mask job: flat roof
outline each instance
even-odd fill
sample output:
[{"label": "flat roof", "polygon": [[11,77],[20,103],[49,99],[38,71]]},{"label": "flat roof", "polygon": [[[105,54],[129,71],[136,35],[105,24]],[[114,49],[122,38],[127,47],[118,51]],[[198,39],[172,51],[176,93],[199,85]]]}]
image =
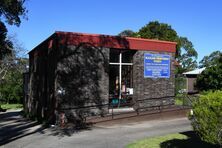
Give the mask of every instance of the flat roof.
[{"label": "flat roof", "polygon": [[202,73],[205,69],[205,67],[199,69],[197,69],[183,73],[185,75],[198,75]]},{"label": "flat roof", "polygon": [[112,36],[112,35],[94,34],[80,33],[74,32],[70,32],[56,31],[56,32],[28,53],[34,52],[33,51],[38,49],[38,47],[44,44],[48,44],[48,48],[52,44],[52,40],[56,39],[57,43],[57,44],[72,45],[78,45],[81,43],[87,43],[93,45],[91,46],[100,47],[114,48],[121,49],[144,50],[153,51],[166,52],[170,52],[175,53],[176,51],[176,42],[165,41],[149,39],[139,38],[130,37]]}]

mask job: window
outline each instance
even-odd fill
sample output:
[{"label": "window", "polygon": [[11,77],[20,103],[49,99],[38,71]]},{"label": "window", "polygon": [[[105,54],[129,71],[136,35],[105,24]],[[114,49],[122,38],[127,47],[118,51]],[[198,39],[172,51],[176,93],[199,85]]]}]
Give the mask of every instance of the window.
[{"label": "window", "polygon": [[134,55],[136,51],[130,50],[125,50],[111,49],[110,52],[110,67],[109,80],[109,84],[110,96],[113,97],[121,99],[123,98],[123,95],[128,94],[132,94],[132,91],[130,91],[133,87],[133,55]]}]

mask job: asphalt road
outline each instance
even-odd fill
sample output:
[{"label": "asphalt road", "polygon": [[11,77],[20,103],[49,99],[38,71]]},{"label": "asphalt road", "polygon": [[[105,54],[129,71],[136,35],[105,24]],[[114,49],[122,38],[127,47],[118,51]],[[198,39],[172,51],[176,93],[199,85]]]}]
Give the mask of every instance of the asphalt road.
[{"label": "asphalt road", "polygon": [[44,129],[39,125],[34,122],[28,121],[19,116],[18,112],[10,112],[7,114],[0,113],[0,147],[9,148],[73,148],[120,148],[126,146],[127,144],[139,139],[173,133],[189,131],[191,130],[190,121],[186,118],[179,118],[163,120],[158,120],[137,122],[133,123],[119,124],[111,126],[100,126],[94,127],[88,130],[81,131],[69,133],[63,132],[58,132],[53,128]]}]

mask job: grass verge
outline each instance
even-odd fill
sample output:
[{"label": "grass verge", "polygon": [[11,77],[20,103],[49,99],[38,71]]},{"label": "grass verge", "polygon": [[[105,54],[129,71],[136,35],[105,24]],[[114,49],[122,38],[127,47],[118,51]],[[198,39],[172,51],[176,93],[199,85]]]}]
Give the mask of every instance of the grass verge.
[{"label": "grass verge", "polygon": [[182,94],[177,94],[175,98],[175,105],[183,105],[183,98],[186,97]]},{"label": "grass verge", "polygon": [[219,146],[212,145],[208,143],[201,141],[197,135],[192,131],[188,131],[190,132],[178,133],[174,134],[170,134],[163,136],[155,137],[151,138],[147,138],[142,140],[137,141],[126,146],[126,148],[172,148],[199,148],[197,147],[206,148],[214,148]]},{"label": "grass verge", "polygon": [[9,110],[12,109],[22,109],[23,107],[23,105],[21,104],[1,104],[1,106],[0,104],[1,108]]}]

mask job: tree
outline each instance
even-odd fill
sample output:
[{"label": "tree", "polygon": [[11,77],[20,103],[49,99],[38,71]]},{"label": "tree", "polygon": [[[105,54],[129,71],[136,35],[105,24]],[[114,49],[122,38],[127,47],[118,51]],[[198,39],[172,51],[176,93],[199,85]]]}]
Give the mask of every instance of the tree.
[{"label": "tree", "polygon": [[176,73],[178,74],[182,74],[183,72],[195,69],[197,67],[197,63],[196,60],[198,55],[196,51],[193,46],[192,42],[187,39],[189,38],[179,36],[175,30],[169,25],[165,23],[160,23],[157,21],[154,21],[150,22],[139,30],[138,32],[134,33],[134,37],[148,38],[151,39],[161,40],[177,42],[177,46],[176,57],[177,61],[181,64],[181,67],[177,68]]},{"label": "tree", "polygon": [[[28,59],[24,57],[20,51],[18,50],[20,49],[16,43],[14,43],[15,47],[17,47],[13,55],[15,56],[10,56],[4,59],[0,65],[0,102],[3,101],[3,102],[12,103],[21,103],[22,95],[23,74],[23,72],[27,71]],[[20,56],[21,57],[16,56],[18,53]],[[23,50],[21,49],[21,51],[25,51]]]},{"label": "tree", "polygon": [[136,32],[135,32],[131,30],[125,30],[121,32],[117,35],[124,37],[135,37],[136,36]]},{"label": "tree", "polygon": [[11,41],[7,39],[7,32],[8,32],[6,27],[4,23],[0,21],[0,61],[3,60],[4,56],[10,55],[12,54],[12,50],[13,46]]},{"label": "tree", "polygon": [[7,103],[21,103],[22,93],[22,81],[23,83],[22,77],[22,73],[17,69],[10,69],[4,80],[0,83],[0,92],[2,100]]},{"label": "tree", "polygon": [[146,25],[140,29],[138,33],[140,36],[140,37],[144,38],[155,39],[159,40],[172,41],[177,42],[178,38],[177,32],[176,31],[172,29],[170,25],[163,23],[159,23],[158,21],[155,21],[151,22]]},{"label": "tree", "polygon": [[196,60],[198,56],[198,54],[194,48],[192,42],[190,41],[185,37],[179,37],[177,43],[177,53],[176,55],[177,61],[182,65],[176,69],[177,71],[176,73],[182,74],[183,72],[192,70],[197,68],[197,62]]},{"label": "tree", "polygon": [[5,25],[2,20],[3,20],[9,24],[19,26],[21,22],[21,16],[26,17],[27,10],[26,9],[24,6],[24,4],[25,0],[1,0],[0,7],[0,69],[0,82],[3,80],[6,75],[8,70],[14,66],[17,58],[16,54],[20,49],[16,48],[19,46],[15,47],[13,45],[13,41],[11,40],[15,38],[11,37],[13,38],[7,36],[8,31]]},{"label": "tree", "polygon": [[11,41],[7,39],[7,32],[8,32],[6,27],[2,20],[4,20],[10,25],[14,25],[19,26],[21,22],[21,16],[25,17],[27,12],[26,7],[25,9],[24,4],[25,0],[1,0],[0,7],[0,63],[4,56],[12,54],[12,52],[13,46]]},{"label": "tree", "polygon": [[222,52],[218,50],[219,51],[215,51],[213,52],[208,56],[204,56],[204,58],[199,62],[199,66],[200,68],[207,67],[214,65],[215,65],[219,62],[220,56],[222,53]]},{"label": "tree", "polygon": [[[24,6],[24,4],[25,0],[1,0],[0,5],[0,99],[7,99],[10,103],[10,99],[15,99],[18,104],[18,100],[21,99],[22,81],[22,72],[21,70],[23,66],[27,64],[26,60],[22,59],[20,54],[18,57],[18,53],[21,52],[21,46],[18,46],[17,42],[15,42],[13,36],[12,38],[7,36],[8,31],[4,23],[5,22],[9,24],[10,25],[14,25],[19,26],[21,22],[21,16],[26,17],[27,10]],[[0,111],[2,111],[1,106],[0,107]]]},{"label": "tree", "polygon": [[24,5],[25,1],[26,0],[1,0],[0,7],[0,15],[1,19],[4,18],[7,23],[11,25],[15,25],[19,26],[21,22],[21,16],[26,17],[27,10],[26,9]]},{"label": "tree", "polygon": [[[10,36],[6,39],[10,40],[10,44],[13,44],[13,49],[11,49],[11,53],[3,56],[5,57],[1,59],[0,62],[0,84],[3,79],[4,81],[4,79],[8,72],[9,71],[12,69],[16,69],[20,71],[23,70],[24,72],[24,65],[28,66],[26,61],[25,64],[21,64],[21,62],[24,61],[26,53],[26,51],[22,44],[17,40],[15,35],[11,35],[13,36]],[[19,62],[20,64],[18,64]]]},{"label": "tree", "polygon": [[[206,68],[197,78],[197,80],[196,85],[199,90],[206,90],[204,91],[211,90],[221,90],[222,88],[222,54],[221,52],[218,56],[217,60],[214,61],[212,65],[206,67]],[[214,55],[215,52],[211,54],[212,55]]]}]

